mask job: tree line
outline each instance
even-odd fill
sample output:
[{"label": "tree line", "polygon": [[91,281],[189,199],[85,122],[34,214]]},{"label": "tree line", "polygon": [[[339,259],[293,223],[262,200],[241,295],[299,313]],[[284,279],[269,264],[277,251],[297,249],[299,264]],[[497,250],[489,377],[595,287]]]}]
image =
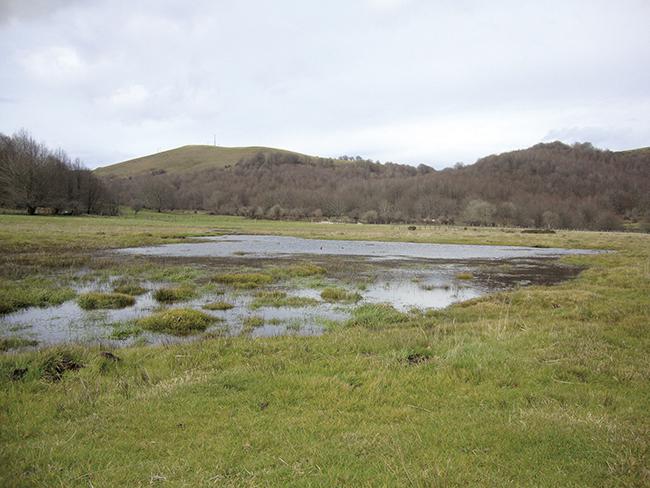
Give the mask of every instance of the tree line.
[{"label": "tree line", "polygon": [[644,150],[622,153],[600,150],[587,143],[570,145],[556,142],[536,145],[528,149],[486,157],[469,166],[458,166],[438,171],[423,164],[417,167],[390,163],[382,164],[356,157],[344,161],[278,153],[260,153],[227,168],[215,168],[197,173],[177,174],[156,173],[126,178],[109,178],[110,186],[121,201],[136,208],[148,207],[159,211],[173,209],[205,210],[220,214],[240,215],[255,218],[288,219],[317,219],[326,218],[373,223],[421,223],[524,226],[528,227],[607,230],[620,229],[624,220],[636,221],[650,218],[650,152]]},{"label": "tree line", "polygon": [[262,152],[228,167],[170,175],[160,170],[137,176],[100,178],[61,150],[51,150],[23,131],[10,136],[0,134],[0,206],[24,210],[31,215],[40,212],[74,214],[117,214],[121,205],[160,211],[179,209],[270,219],[334,219],[353,222],[495,225],[547,228],[610,230],[620,229],[624,221],[650,222],[650,149],[614,153],[594,148],[590,143],[567,145],[559,142],[539,144],[527,149],[485,157],[468,166],[459,165],[438,171],[426,165],[414,166],[374,162],[357,156],[334,159],[318,158],[283,152]]},{"label": "tree line", "polygon": [[25,131],[21,131],[11,136],[0,134],[0,206],[7,208],[22,209],[31,215],[39,212],[57,214],[116,214],[118,210],[117,202],[103,181],[83,166],[79,159],[73,161],[62,149],[52,150],[36,141]]}]

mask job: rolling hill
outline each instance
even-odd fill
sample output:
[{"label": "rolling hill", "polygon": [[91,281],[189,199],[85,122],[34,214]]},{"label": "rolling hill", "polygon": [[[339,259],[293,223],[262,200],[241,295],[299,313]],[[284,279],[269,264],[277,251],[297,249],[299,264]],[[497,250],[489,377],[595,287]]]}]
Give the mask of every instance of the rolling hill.
[{"label": "rolling hill", "polygon": [[476,224],[611,230],[621,228],[623,221],[634,223],[650,220],[650,153],[647,148],[617,152],[597,149],[588,143],[568,145],[558,141],[480,158],[476,163],[437,171],[425,165],[415,166],[361,160],[338,160],[306,156],[295,152],[260,147],[226,148],[207,146],[188,146],[102,168],[95,173],[110,186],[113,195],[123,204],[160,210],[169,209],[205,210],[217,213],[272,218],[315,218],[328,217],[366,222],[462,222]]},{"label": "rolling hill", "polygon": [[258,154],[270,154],[295,155],[299,157],[309,157],[302,154],[280,149],[259,146],[245,147],[226,147],[206,145],[187,145],[181,147],[98,168],[94,171],[98,176],[115,177],[125,177],[159,173],[176,174],[191,173],[218,168],[223,168],[234,165],[241,160],[250,158]]}]

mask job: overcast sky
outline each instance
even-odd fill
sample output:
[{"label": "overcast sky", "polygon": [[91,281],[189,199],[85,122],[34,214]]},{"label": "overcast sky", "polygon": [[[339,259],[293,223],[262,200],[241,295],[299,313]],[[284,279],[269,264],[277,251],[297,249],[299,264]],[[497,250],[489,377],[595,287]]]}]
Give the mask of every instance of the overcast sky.
[{"label": "overcast sky", "polygon": [[92,168],[186,144],[216,144],[227,146],[260,145],[280,147],[320,156],[360,155],[374,159],[440,167],[549,140],[584,141],[615,150],[650,145],[650,0],[585,1],[359,0],[178,1],[166,0],[0,0],[0,132],[9,134],[23,127],[51,147],[60,147]]}]

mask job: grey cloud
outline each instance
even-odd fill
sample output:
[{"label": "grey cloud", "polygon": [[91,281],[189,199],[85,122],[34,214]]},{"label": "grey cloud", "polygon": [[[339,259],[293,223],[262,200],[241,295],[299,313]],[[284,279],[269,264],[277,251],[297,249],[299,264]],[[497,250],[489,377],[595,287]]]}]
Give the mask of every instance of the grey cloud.
[{"label": "grey cloud", "polygon": [[81,0],[0,0],[0,24],[8,21],[12,19],[31,19],[49,15],[56,11],[79,2]]},{"label": "grey cloud", "polygon": [[4,96],[18,101],[0,110],[0,131],[9,132],[27,126],[36,136],[80,154],[92,165],[110,162],[117,157],[132,157],[181,144],[209,142],[215,132],[220,145],[278,145],[313,154],[334,155],[356,152],[375,159],[444,165],[533,144],[555,134],[555,138],[595,138],[594,143],[610,146],[649,145],[650,71],[642,60],[650,59],[649,4],[642,0],[624,0],[615,4],[602,0],[549,1],[543,5],[509,1],[488,4],[476,1],[371,0],[319,2],[281,1],[213,2],[97,0],[92,2],[3,2],[0,12],[17,20],[0,27],[0,82]]}]

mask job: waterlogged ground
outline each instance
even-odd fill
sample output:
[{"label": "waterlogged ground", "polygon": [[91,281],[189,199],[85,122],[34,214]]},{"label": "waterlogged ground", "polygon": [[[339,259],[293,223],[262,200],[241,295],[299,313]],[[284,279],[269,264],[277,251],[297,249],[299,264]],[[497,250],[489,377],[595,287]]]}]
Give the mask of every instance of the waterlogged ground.
[{"label": "waterlogged ground", "polygon": [[[166,281],[138,280],[146,292],[135,297],[135,304],[124,308],[101,310],[83,310],[75,299],[53,306],[28,308],[0,316],[1,336],[27,339],[37,347],[66,342],[98,343],[110,346],[183,342],[207,335],[230,335],[249,334],[254,337],[291,334],[302,335],[321,335],[326,329],[349,319],[354,308],[365,303],[387,303],[399,311],[422,310],[446,307],[453,303],[478,297],[491,292],[533,284],[554,284],[576,275],[580,269],[560,264],[556,258],[571,253],[592,253],[551,248],[451,245],[304,239],[290,237],[237,235],[212,238],[205,242],[122,249],[117,254],[142,256],[160,268],[181,263],[188,269],[195,270],[194,280],[185,280],[183,285],[193,287],[192,297],[169,304],[162,303],[154,298],[155,290],[176,286]],[[135,325],[137,320],[162,310],[179,307],[199,310],[218,320],[202,333],[182,337],[144,330]],[[271,282],[241,289],[236,283],[215,285],[210,283],[208,277],[220,272],[265,272],[269,269],[282,277]],[[89,292],[111,292],[116,282],[124,277],[117,274],[96,278],[90,273],[81,273],[72,288],[79,294]],[[288,298],[297,297],[310,299],[308,304],[296,303],[268,305],[256,303],[258,293],[283,292]],[[281,270],[290,268],[298,262],[324,270],[311,276],[283,276]],[[353,298],[328,301],[320,296],[329,287],[347,292]],[[206,310],[204,306],[215,301],[224,302],[233,307],[226,310]]]},{"label": "waterlogged ground", "polygon": [[517,246],[460,245],[456,244],[429,244],[402,242],[386,242],[376,241],[308,239],[284,236],[229,235],[223,236],[200,238],[207,242],[172,244],[148,247],[129,248],[118,251],[123,253],[154,256],[199,257],[222,257],[245,256],[251,258],[267,258],[297,256],[359,256],[379,260],[389,260],[397,258],[408,259],[461,260],[476,259],[506,259],[557,256],[572,254],[589,254],[595,252],[588,250],[571,250],[555,248],[541,248]]},{"label": "waterlogged ground", "polygon": [[[337,224],[253,220],[195,214],[140,213],[115,217],[76,217],[0,216],[0,319],[35,304],[77,303],[76,291],[113,290],[113,280],[130,279],[149,289],[185,285],[197,292],[191,299],[164,307],[181,307],[198,300],[250,300],[258,291],[285,290],[289,295],[307,294],[322,304],[321,293],[333,284],[361,295],[361,304],[333,303],[330,308],[352,315],[337,327],[325,322],[326,332],[316,338],[297,336],[295,324],[287,323],[287,334],[271,339],[248,339],[264,327],[281,328],[283,324],[242,320],[265,313],[265,309],[234,308],[214,315],[240,314],[242,337],[219,337],[160,347],[66,346],[19,352],[1,336],[23,332],[0,330],[0,346],[13,352],[0,355],[0,486],[518,486],[525,487],[650,486],[650,411],[648,400],[650,329],[650,235],[562,231],[552,234],[531,234],[512,229],[435,226],[410,231],[404,226]],[[454,260],[397,258],[376,262],[363,256],[301,255],[285,257],[172,257],[114,253],[112,249],[190,241],[194,237],[229,233],[286,235],[323,238],[610,249],[616,252],[584,256]],[[403,313],[368,303],[377,289],[385,291],[399,308],[441,297],[496,289],[516,287],[439,310]],[[273,274],[257,288],[242,289],[213,279],[216,274],[244,272]],[[583,266],[578,277],[553,286],[525,286],[537,282],[555,283],[577,272],[558,263]],[[297,263],[319,265],[325,272],[304,276]],[[145,293],[126,312],[144,305],[161,306]],[[109,336],[114,326],[97,322],[97,333]],[[197,337],[223,333],[217,325]],[[457,278],[462,271],[472,273],[471,279]]]}]

